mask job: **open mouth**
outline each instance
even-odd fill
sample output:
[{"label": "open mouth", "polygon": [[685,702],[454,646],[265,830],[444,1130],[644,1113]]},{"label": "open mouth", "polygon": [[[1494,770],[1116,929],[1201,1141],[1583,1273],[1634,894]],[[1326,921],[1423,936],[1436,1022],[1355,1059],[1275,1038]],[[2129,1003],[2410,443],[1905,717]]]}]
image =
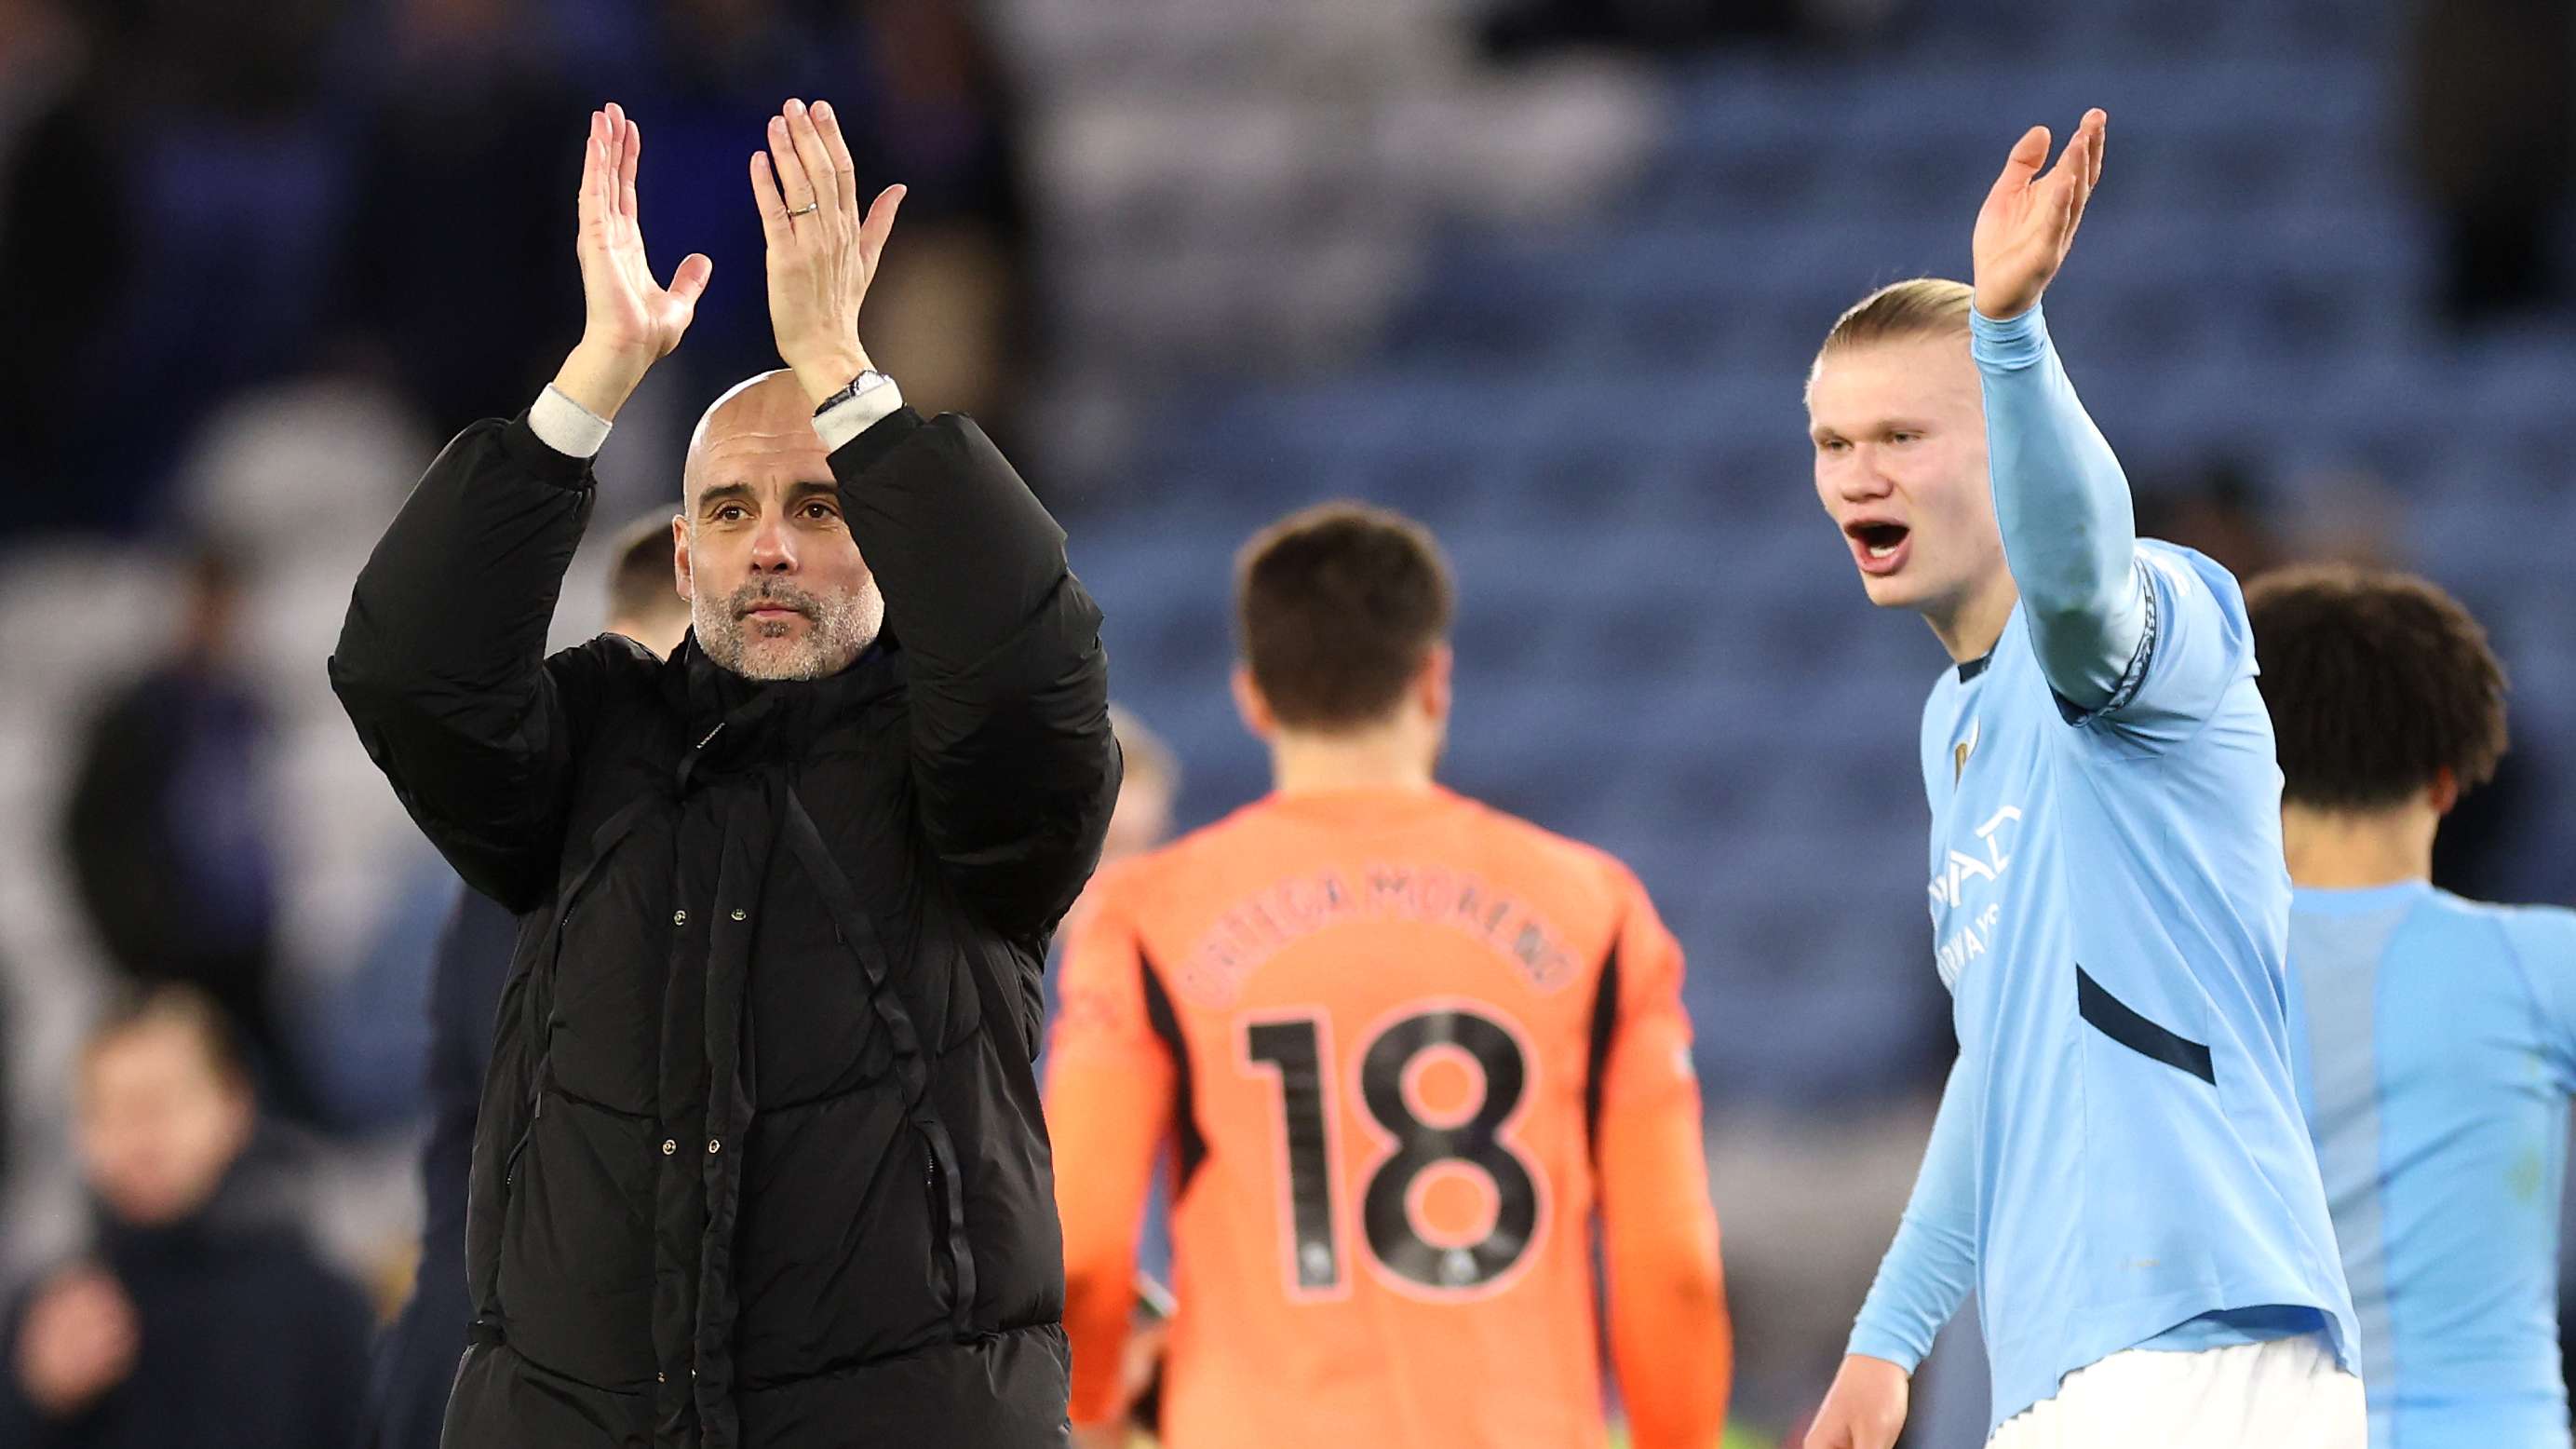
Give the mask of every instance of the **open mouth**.
[{"label": "open mouth", "polygon": [[1903,564],[1911,529],[1904,524],[1885,521],[1862,521],[1847,525],[1844,531],[1851,542],[1856,562],[1864,572],[1874,574],[1892,573]]},{"label": "open mouth", "polygon": [[1859,525],[1852,530],[1852,534],[1862,545],[1871,558],[1891,558],[1910,532],[1902,525],[1890,523],[1871,523]]}]

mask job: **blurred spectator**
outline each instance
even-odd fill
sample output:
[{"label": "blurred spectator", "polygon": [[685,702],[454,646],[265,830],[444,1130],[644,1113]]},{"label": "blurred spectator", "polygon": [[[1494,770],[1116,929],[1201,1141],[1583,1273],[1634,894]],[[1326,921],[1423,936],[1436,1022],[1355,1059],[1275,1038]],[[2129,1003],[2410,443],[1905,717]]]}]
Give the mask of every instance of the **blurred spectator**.
[{"label": "blurred spectator", "polygon": [[[646,170],[688,183],[641,187],[644,231],[668,252],[653,261],[662,267],[693,250],[709,254],[716,272],[678,361],[696,393],[712,393],[777,361],[762,285],[764,248],[749,198],[744,135],[756,135],[783,95],[830,98],[841,115],[864,193],[900,181],[908,187],[902,238],[889,248],[869,300],[871,354],[924,409],[974,412],[1006,446],[1013,380],[1027,363],[1026,238],[1028,222],[1007,80],[973,7],[933,0],[675,0],[658,10],[659,73],[624,98],[646,133]],[[570,285],[566,268],[551,259],[544,275]]]},{"label": "blurred spectator", "polygon": [[904,239],[887,250],[881,284],[871,290],[869,326],[875,354],[926,407],[973,413],[1008,446],[1008,413],[1031,348],[1028,260],[1029,203],[1019,169],[1016,111],[1002,66],[972,7],[945,0],[856,0],[852,41],[860,87],[843,108],[863,186],[905,183]]},{"label": "blurred spectator", "polygon": [[2447,275],[2443,299],[2455,323],[2473,323],[2567,300],[2567,282],[2558,254],[2566,206],[2576,187],[2576,25],[2566,0],[2426,0],[2416,6],[2409,54],[2414,159],[2420,183],[2440,213]]},{"label": "blurred spectator", "polygon": [[[391,371],[424,415],[446,428],[476,417],[512,414],[553,365],[554,331],[579,306],[576,277],[563,256],[568,242],[564,204],[579,176],[579,150],[564,139],[585,105],[514,0],[398,0],[392,18],[389,82],[358,151],[365,157],[340,260],[341,319],[364,355]],[[472,197],[472,225],[455,225],[459,198]]]},{"label": "blurred spectator", "polygon": [[[670,0],[649,8],[650,43],[658,62],[643,76],[621,77],[597,100],[620,99],[645,134],[639,198],[643,234],[655,240],[650,262],[664,276],[685,254],[704,251],[714,263],[713,277],[670,374],[680,396],[713,396],[744,376],[778,364],[765,296],[765,246],[750,198],[747,137],[756,138],[784,97],[829,98],[842,113],[854,148],[861,144],[855,121],[862,108],[846,58],[834,44],[827,7],[804,0]],[[565,258],[557,252],[547,273],[573,285]],[[568,304],[548,314],[555,321],[571,314]],[[441,426],[457,426],[469,415],[441,419]],[[513,402],[494,415],[506,415],[521,404]],[[862,186],[873,179],[862,164]]]},{"label": "blurred spectator", "polygon": [[[135,526],[151,518],[169,466],[193,425],[226,391],[275,376],[301,360],[320,312],[331,236],[337,231],[342,139],[323,122],[324,79],[346,0],[281,0],[245,7],[222,0],[91,0],[73,8],[86,40],[77,77],[31,130],[10,180],[0,260],[23,283],[0,291],[8,366],[0,374],[0,432],[30,509],[11,521]],[[151,426],[133,426],[137,406],[148,407]]]},{"label": "blurred spectator", "polygon": [[0,1397],[0,1441],[18,1449],[342,1449],[354,1436],[369,1310],[359,1290],[321,1262],[298,1230],[264,1209],[250,1170],[238,1168],[257,1122],[249,1082],[215,1005],[191,989],[164,986],[123,1006],[93,1033],[83,1053],[77,1094],[79,1145],[97,1216],[95,1253],[46,1276],[10,1313]]},{"label": "blurred spectator", "polygon": [[[1170,746],[1134,713],[1114,703],[1109,710],[1112,732],[1123,754],[1125,771],[1093,880],[1119,862],[1157,848],[1170,837],[1183,780],[1180,764]],[[1088,883],[1057,932],[1058,942],[1067,939],[1093,897]],[[1045,979],[1051,1016],[1055,976],[1050,972]]]},{"label": "blurred spectator", "polygon": [[119,516],[129,501],[122,491],[104,497],[84,489],[41,485],[64,478],[81,414],[95,393],[97,320],[114,312],[126,283],[132,247],[107,118],[108,98],[93,79],[99,69],[76,33],[33,14],[15,16],[0,41],[0,68],[13,135],[0,176],[0,275],[22,280],[0,291],[0,484],[12,502],[0,531]]},{"label": "blurred spectator", "polygon": [[2243,580],[2283,562],[2283,553],[2264,495],[2250,470],[2238,459],[2217,457],[2182,475],[2139,490],[2137,527],[2140,534],[2185,546],[2206,554]]},{"label": "blurred spectator", "polygon": [[1131,711],[1113,704],[1110,710],[1112,730],[1125,756],[1126,772],[1102,852],[1101,868],[1160,846],[1172,833],[1175,806],[1184,780],[1179,762],[1168,744]]},{"label": "blurred spectator", "polygon": [[[468,1180],[480,1095],[493,1048],[493,1022],[511,961],[518,919],[498,904],[451,881],[453,903],[433,961],[429,981],[430,1052],[426,1075],[430,1130],[419,1163],[426,1206],[412,1297],[378,1348],[371,1393],[369,1449],[437,1449],[450,1389],[471,1321],[464,1243]],[[624,635],[666,658],[690,628],[689,606],[677,593],[670,513],[660,511],[637,520],[621,533],[608,570],[608,632]]]},{"label": "blurred spectator", "polygon": [[603,632],[619,634],[638,642],[657,656],[667,658],[687,634],[691,621],[690,602],[678,593],[673,527],[675,508],[666,507],[633,520],[618,534],[607,577],[608,598]]},{"label": "blurred spectator", "polygon": [[239,658],[243,560],[210,543],[187,562],[180,630],[167,659],[118,689],[88,724],[64,822],[65,842],[78,891],[113,964],[140,981],[188,981],[212,995],[249,1039],[258,1076],[280,1111],[308,1117],[312,1105],[272,995],[278,912],[275,851],[266,809],[270,722]]}]

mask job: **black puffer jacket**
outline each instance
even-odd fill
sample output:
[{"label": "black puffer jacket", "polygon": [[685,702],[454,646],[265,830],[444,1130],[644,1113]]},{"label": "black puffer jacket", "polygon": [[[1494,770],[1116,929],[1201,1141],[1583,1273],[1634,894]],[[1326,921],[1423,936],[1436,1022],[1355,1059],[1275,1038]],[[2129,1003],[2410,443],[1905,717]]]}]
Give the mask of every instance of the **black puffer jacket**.
[{"label": "black puffer jacket", "polygon": [[887,637],[843,674],[821,682],[756,685],[713,665],[690,640],[665,665],[614,635],[543,658],[557,588],[592,505],[588,466],[547,449],[521,420],[469,428],[429,469],[360,576],[331,676],[362,738],[416,819],[470,884],[523,913],[476,1136],[467,1253],[476,1322],[445,1427],[451,1449],[1022,1446],[1063,1443],[1067,1364],[1049,1153],[1032,1072],[1046,937],[1094,865],[1119,776],[1095,606],[1065,564],[1061,532],[971,421],[898,412],[832,456],[847,521],[887,596]]}]

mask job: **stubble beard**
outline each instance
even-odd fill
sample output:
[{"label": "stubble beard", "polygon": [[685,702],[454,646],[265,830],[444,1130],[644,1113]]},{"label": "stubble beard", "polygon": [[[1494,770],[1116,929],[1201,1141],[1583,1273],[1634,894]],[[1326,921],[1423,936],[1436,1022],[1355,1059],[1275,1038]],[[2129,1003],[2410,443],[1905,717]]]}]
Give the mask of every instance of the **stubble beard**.
[{"label": "stubble beard", "polygon": [[[746,678],[763,681],[812,680],[829,677],[848,667],[880,634],[884,614],[883,595],[872,577],[857,589],[838,595],[819,595],[777,578],[752,579],[722,600],[695,594],[691,600],[692,623],[699,645],[712,662]],[[751,621],[748,611],[763,604],[797,610],[808,622],[802,637],[791,640],[795,625],[786,621]]]}]

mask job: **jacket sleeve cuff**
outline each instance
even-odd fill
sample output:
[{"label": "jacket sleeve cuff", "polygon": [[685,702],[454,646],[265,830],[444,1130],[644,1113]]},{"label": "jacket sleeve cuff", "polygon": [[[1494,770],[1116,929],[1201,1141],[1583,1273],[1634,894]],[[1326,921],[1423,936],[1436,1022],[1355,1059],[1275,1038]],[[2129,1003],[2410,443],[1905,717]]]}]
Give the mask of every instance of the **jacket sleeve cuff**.
[{"label": "jacket sleeve cuff", "polygon": [[598,417],[550,383],[537,398],[527,413],[530,429],[540,441],[553,450],[570,457],[587,459],[597,456],[612,429],[611,421]]},{"label": "jacket sleeve cuff", "polygon": [[1970,307],[1971,354],[1985,371],[2016,371],[2036,363],[2047,353],[2050,343],[2041,303],[2034,303],[2029,309],[2008,319],[1991,319]]},{"label": "jacket sleeve cuff", "polygon": [[1846,1354],[1876,1358],[1896,1365],[1910,1375],[1919,1365],[1927,1350],[1910,1342],[1896,1332],[1865,1319],[1856,1325],[1847,1345]]},{"label": "jacket sleeve cuff", "polygon": [[513,464],[535,479],[569,491],[588,491],[593,483],[590,457],[564,453],[540,436],[529,412],[522,414],[501,426],[500,443],[503,452]]},{"label": "jacket sleeve cuff", "polygon": [[828,453],[836,452],[881,420],[903,408],[904,402],[899,387],[892,378],[879,373],[875,381],[856,394],[840,400],[816,415],[814,426]]}]

